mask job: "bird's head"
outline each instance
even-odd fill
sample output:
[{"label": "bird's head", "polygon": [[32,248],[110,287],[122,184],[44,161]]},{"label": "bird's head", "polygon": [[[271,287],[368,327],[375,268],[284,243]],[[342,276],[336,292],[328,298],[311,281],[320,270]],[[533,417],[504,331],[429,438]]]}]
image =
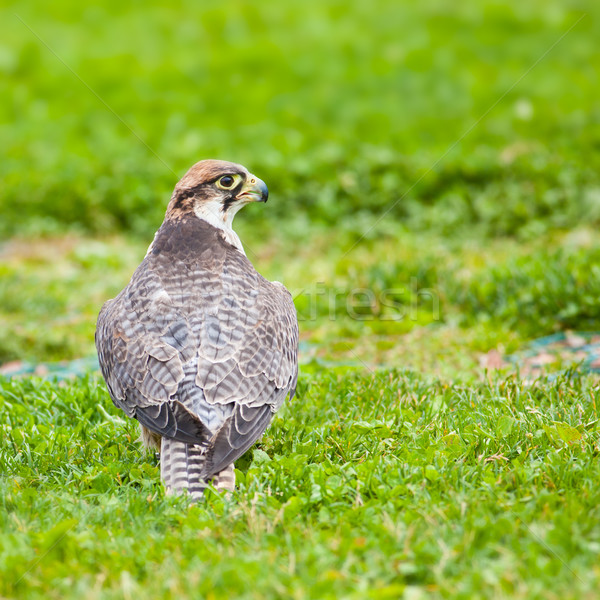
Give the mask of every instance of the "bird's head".
[{"label": "bird's head", "polygon": [[234,216],[242,207],[251,202],[266,202],[268,198],[268,189],[265,183],[239,164],[217,160],[204,160],[193,165],[176,186],[167,210],[167,218],[179,218],[189,215],[194,215],[220,227],[230,227]]}]

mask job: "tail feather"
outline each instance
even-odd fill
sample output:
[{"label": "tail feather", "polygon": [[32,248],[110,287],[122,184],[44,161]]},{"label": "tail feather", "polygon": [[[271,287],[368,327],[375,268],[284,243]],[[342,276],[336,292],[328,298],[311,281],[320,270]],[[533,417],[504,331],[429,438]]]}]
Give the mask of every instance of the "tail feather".
[{"label": "tail feather", "polygon": [[205,460],[205,449],[198,445],[188,444],[175,440],[163,437],[161,441],[161,475],[168,494],[177,494],[186,491],[193,500],[199,500],[203,495],[204,490],[207,486],[207,482],[203,476]]}]

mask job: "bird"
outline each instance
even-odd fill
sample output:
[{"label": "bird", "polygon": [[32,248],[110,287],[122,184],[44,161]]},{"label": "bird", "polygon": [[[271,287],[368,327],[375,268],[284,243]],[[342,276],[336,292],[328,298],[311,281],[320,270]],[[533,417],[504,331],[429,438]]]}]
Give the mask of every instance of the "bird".
[{"label": "bird", "polygon": [[103,305],[98,317],[95,338],[101,372],[114,404],[140,423],[143,445],[159,452],[160,472],[167,494],[186,494],[194,501],[200,501],[208,485],[231,493],[235,488],[234,464],[261,436],[287,397],[294,398],[298,376],[298,320],[292,297],[282,283],[269,281],[258,273],[246,255],[240,239],[231,226],[235,215],[245,204],[268,201],[267,185],[239,164],[213,159],[195,163],[175,186],[164,219],[142,261],[121,293]]}]

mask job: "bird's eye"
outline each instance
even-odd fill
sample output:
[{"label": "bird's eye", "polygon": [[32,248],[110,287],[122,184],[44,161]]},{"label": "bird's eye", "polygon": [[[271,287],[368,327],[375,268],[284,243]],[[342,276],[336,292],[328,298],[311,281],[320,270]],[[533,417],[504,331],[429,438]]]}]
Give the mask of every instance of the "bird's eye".
[{"label": "bird's eye", "polygon": [[218,187],[222,188],[223,189],[229,189],[233,188],[236,182],[236,178],[234,176],[230,175],[225,175],[219,179],[217,183]]}]

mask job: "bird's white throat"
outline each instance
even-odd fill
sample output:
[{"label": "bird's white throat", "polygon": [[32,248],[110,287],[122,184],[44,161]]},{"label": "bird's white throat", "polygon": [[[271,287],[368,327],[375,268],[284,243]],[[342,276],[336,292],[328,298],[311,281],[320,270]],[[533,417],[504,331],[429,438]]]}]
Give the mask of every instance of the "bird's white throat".
[{"label": "bird's white throat", "polygon": [[220,200],[212,200],[197,204],[194,208],[194,212],[197,217],[205,221],[220,230],[225,240],[236,248],[245,255],[245,253],[240,238],[235,232],[232,227],[233,220],[237,212],[244,206],[244,202],[239,201],[231,205],[226,212],[222,212],[223,205]]}]

